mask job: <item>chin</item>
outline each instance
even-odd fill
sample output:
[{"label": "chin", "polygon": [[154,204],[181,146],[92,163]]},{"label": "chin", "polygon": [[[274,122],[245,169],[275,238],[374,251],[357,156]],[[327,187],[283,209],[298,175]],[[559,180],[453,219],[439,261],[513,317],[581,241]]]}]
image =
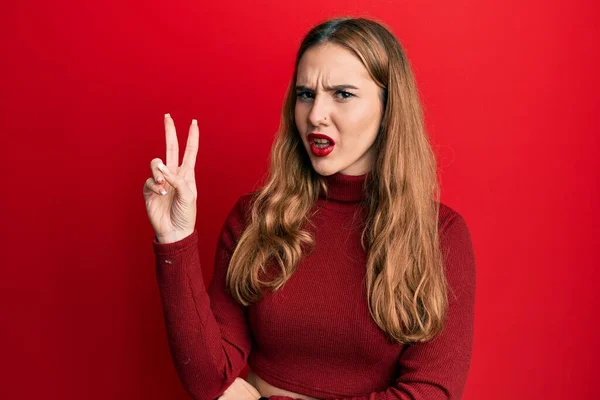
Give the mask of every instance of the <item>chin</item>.
[{"label": "chin", "polygon": [[316,167],[314,163],[312,165],[315,172],[322,176],[329,176],[334,174],[340,171],[339,169],[333,168],[329,168],[322,166],[317,166]]}]

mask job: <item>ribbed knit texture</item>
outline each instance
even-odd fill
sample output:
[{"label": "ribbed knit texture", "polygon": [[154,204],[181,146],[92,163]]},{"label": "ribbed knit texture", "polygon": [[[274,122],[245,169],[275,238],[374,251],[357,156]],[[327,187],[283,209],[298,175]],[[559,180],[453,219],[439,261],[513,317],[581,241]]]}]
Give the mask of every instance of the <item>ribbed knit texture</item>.
[{"label": "ribbed knit texture", "polygon": [[[475,260],[469,231],[463,218],[447,205],[440,204],[439,227],[448,284],[449,310],[445,330],[435,340],[404,346],[390,343],[369,314],[364,283],[366,259],[360,240],[365,212],[363,186],[370,175],[349,176],[338,173],[327,177],[329,193],[318,200],[315,214],[304,228],[312,233],[316,241],[314,253],[304,255],[295,273],[280,291],[268,292],[259,302],[246,308],[238,305],[226,291],[225,272],[236,242],[246,224],[251,194],[241,196],[228,214],[218,238],[212,281],[206,291],[199,260],[197,231],[176,243],[162,244],[153,239],[156,262],[156,274],[162,302],[169,344],[176,369],[185,389],[194,399],[213,400],[220,396],[233,382],[247,363],[255,373],[270,384],[286,390],[321,399],[374,400],[395,399],[416,400],[461,399],[470,363],[473,337],[475,282]],[[271,400],[291,400],[284,396],[271,396]]]}]

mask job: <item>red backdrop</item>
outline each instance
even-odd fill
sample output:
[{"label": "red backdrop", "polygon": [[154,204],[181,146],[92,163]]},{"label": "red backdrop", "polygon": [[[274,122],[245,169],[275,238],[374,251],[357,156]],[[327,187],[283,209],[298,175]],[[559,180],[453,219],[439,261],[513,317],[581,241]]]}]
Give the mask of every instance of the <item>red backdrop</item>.
[{"label": "red backdrop", "polygon": [[254,189],[264,172],[297,48],[304,32],[324,18],[343,15],[366,16],[384,20],[401,40],[413,65],[423,99],[428,127],[438,155],[442,177],[442,201],[461,212],[471,229],[478,270],[474,354],[464,399],[591,399],[600,396],[597,385],[597,288],[600,283],[596,250],[598,236],[598,129],[594,119],[598,104],[598,8],[593,1],[366,1],[216,1],[168,3],[150,0],[142,2],[12,2],[4,5],[0,18],[0,129],[5,157],[1,188],[3,272],[0,281],[0,342],[2,349],[0,399],[186,399],[171,362],[154,272],[153,237],[141,193],[153,157],[165,157],[163,113],[174,116],[182,149],[192,117],[200,121],[200,147],[197,164],[198,221],[205,278],[210,280],[217,234],[227,212],[239,195]]}]

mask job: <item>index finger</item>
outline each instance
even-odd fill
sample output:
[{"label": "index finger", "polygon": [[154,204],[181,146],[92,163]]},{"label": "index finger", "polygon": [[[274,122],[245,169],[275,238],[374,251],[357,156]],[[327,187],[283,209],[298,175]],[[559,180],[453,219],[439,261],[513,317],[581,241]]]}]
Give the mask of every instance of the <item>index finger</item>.
[{"label": "index finger", "polygon": [[199,130],[196,119],[193,119],[189,129],[188,137],[183,160],[182,167],[187,169],[194,170],[198,151],[199,143]]},{"label": "index finger", "polygon": [[171,171],[176,172],[179,164],[178,143],[174,122],[170,115],[171,114],[166,113],[164,119],[166,142],[167,151],[166,154],[166,165]]}]

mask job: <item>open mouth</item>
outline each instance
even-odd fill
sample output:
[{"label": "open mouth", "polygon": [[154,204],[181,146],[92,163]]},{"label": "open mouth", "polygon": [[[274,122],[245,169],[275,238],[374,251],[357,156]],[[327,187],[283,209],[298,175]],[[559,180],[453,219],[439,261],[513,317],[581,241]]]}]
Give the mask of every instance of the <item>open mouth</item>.
[{"label": "open mouth", "polygon": [[326,139],[314,139],[312,142],[315,147],[320,148],[325,148],[331,146],[333,143],[330,141]]}]

